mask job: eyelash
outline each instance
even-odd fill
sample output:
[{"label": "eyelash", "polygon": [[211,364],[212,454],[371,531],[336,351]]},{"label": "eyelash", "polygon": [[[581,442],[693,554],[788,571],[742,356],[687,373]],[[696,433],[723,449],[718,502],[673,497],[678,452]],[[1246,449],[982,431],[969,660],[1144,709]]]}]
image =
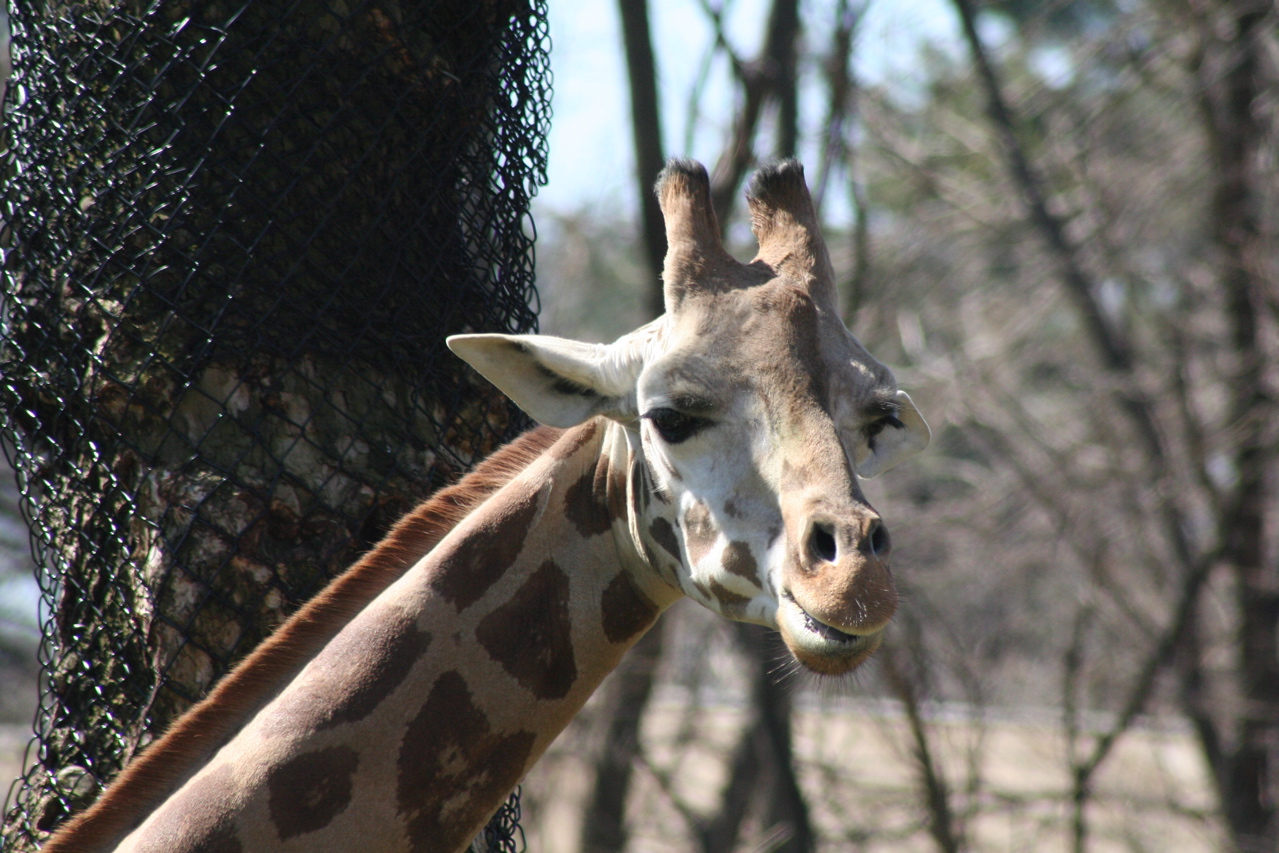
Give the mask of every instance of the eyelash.
[{"label": "eyelash", "polygon": [[652,423],[659,436],[668,444],[679,444],[695,435],[710,424],[709,420],[683,413],[673,409],[663,407],[651,410],[643,416]]}]

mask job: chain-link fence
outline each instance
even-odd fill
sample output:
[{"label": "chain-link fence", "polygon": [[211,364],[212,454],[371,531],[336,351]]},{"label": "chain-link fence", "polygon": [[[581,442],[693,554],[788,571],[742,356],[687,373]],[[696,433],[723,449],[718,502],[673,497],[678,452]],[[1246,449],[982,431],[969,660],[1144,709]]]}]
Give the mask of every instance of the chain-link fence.
[{"label": "chain-link fence", "polygon": [[0,297],[0,437],[16,468],[41,572],[45,611],[42,699],[27,770],[6,801],[4,850],[31,850],[240,657],[416,502],[518,429],[518,416],[495,392],[471,378],[443,346],[444,335],[471,330],[529,331],[535,324],[529,197],[544,180],[550,82],[544,0],[46,0],[12,8],[14,68],[4,123],[4,289]]}]

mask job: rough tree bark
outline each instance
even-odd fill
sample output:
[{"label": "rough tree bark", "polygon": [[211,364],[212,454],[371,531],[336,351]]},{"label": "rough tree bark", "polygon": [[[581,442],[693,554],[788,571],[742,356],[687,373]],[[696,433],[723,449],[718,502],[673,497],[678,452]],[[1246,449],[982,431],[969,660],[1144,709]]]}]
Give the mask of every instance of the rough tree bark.
[{"label": "rough tree bark", "polygon": [[[1239,624],[1237,671],[1240,712],[1237,719],[1219,726],[1204,742],[1209,755],[1224,743],[1233,743],[1219,758],[1219,793],[1236,844],[1243,853],[1279,849],[1279,645],[1279,569],[1266,542],[1273,538],[1276,438],[1275,377],[1265,338],[1273,320],[1270,309],[1279,292],[1273,280],[1273,246],[1262,228],[1263,187],[1257,166],[1267,143],[1261,96],[1276,81],[1266,78],[1268,64],[1274,68],[1262,38],[1274,25],[1274,3],[1222,2],[1207,8],[1201,56],[1196,69],[1209,146],[1214,158],[1213,235],[1220,256],[1219,271],[1236,363],[1230,404],[1235,433],[1234,467],[1238,479],[1222,510],[1218,528],[1224,532],[1222,560],[1234,574]],[[1233,727],[1233,740],[1222,734]]]},{"label": "rough tree bark", "polygon": [[[321,0],[282,13],[276,5],[177,2],[97,4],[92,25],[33,12],[20,24],[22,81],[60,111],[56,121],[29,123],[23,139],[31,215],[12,218],[18,248],[8,255],[4,404],[37,467],[26,472],[37,523],[48,568],[61,590],[56,624],[62,653],[49,680],[54,703],[40,758],[47,778],[32,780],[25,839],[6,834],[18,846],[52,828],[209,687],[233,663],[427,493],[497,445],[510,424],[510,408],[446,354],[444,336],[474,328],[530,328],[527,293],[498,294],[531,263],[521,228],[531,184],[502,187],[502,204],[525,203],[505,222],[480,179],[498,179],[466,163],[495,148],[494,105],[512,98],[495,83],[510,22],[532,15],[520,0],[463,3],[378,0],[339,13]],[[504,257],[480,248],[501,240],[514,252]]]}]

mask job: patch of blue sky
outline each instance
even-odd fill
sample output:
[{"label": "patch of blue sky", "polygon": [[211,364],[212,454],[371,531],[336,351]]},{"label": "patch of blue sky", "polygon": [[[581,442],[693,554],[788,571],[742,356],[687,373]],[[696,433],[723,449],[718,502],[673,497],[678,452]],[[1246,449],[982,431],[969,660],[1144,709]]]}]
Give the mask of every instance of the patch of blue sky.
[{"label": "patch of blue sky", "polygon": [[[552,68],[555,81],[548,181],[535,203],[535,211],[564,212],[586,209],[628,218],[637,206],[624,53],[615,4],[575,0],[551,3]],[[698,0],[654,0],[650,5],[652,37],[657,61],[665,150],[712,164],[728,139],[738,96],[723,54],[706,64],[715,37],[711,24]],[[955,56],[962,54],[955,16],[946,0],[870,1],[865,8],[854,53],[854,70],[862,84],[891,86],[906,99],[927,84],[920,58],[924,46]],[[769,0],[726,0],[722,19],[727,40],[740,57],[749,59],[758,53],[770,5]],[[802,161],[816,163],[828,106],[814,73],[807,73],[801,91]],[[805,5],[805,38],[814,52],[825,52],[836,0],[816,0]],[[838,222],[844,212],[832,208],[828,213]],[[695,92],[697,110],[689,109]]]}]

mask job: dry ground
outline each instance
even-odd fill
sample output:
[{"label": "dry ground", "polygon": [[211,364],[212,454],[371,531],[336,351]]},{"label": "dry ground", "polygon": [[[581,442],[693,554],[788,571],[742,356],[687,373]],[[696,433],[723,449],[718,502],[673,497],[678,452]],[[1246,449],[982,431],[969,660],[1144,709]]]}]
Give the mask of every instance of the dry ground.
[{"label": "dry ground", "polygon": [[[840,710],[800,710],[796,716],[796,744],[806,789],[826,851],[864,851],[868,853],[932,853],[938,849],[927,833],[909,727],[891,706],[865,703]],[[1068,774],[1065,762],[1066,738],[1052,721],[1029,718],[986,721],[941,718],[930,722],[936,754],[956,795],[972,850],[1047,853],[1069,850]],[[1093,831],[1090,853],[1138,851],[1205,853],[1222,849],[1202,764],[1189,737],[1183,732],[1146,727],[1122,740],[1093,787],[1097,804],[1087,812]],[[637,773],[628,816],[633,836],[630,853],[688,853],[695,850],[688,822],[711,811],[724,781],[724,760],[744,722],[742,712],[729,708],[693,709],[667,697],[651,709],[643,731],[647,758]],[[575,853],[581,806],[590,778],[588,754],[592,727],[589,717],[560,739],[524,784],[524,822],[529,853]],[[28,726],[0,726],[0,791],[16,776],[30,735]],[[753,827],[745,850],[763,850],[764,827]]]},{"label": "dry ground", "polygon": [[[825,850],[911,853],[938,850],[928,833],[910,727],[891,706],[864,703],[859,706],[797,712],[795,744],[802,768],[802,779]],[[934,755],[943,768],[971,850],[1048,853],[1071,850],[1067,741],[1059,725],[1029,716],[981,722],[955,716],[929,721]],[[1203,767],[1190,738],[1183,732],[1144,727],[1122,739],[1093,785],[1095,804],[1086,811],[1091,831],[1089,853],[1132,851],[1194,853],[1223,850]],[[696,849],[688,822],[711,811],[724,781],[725,757],[744,721],[741,712],[728,708],[701,710],[693,720],[686,705],[666,700],[649,713],[643,733],[646,753],[628,809],[632,853],[687,853]],[[560,740],[525,782],[525,825],[530,852],[575,853],[581,803],[590,780],[588,727],[578,727]],[[765,850],[765,827],[752,827],[752,838],[741,850]]]}]

